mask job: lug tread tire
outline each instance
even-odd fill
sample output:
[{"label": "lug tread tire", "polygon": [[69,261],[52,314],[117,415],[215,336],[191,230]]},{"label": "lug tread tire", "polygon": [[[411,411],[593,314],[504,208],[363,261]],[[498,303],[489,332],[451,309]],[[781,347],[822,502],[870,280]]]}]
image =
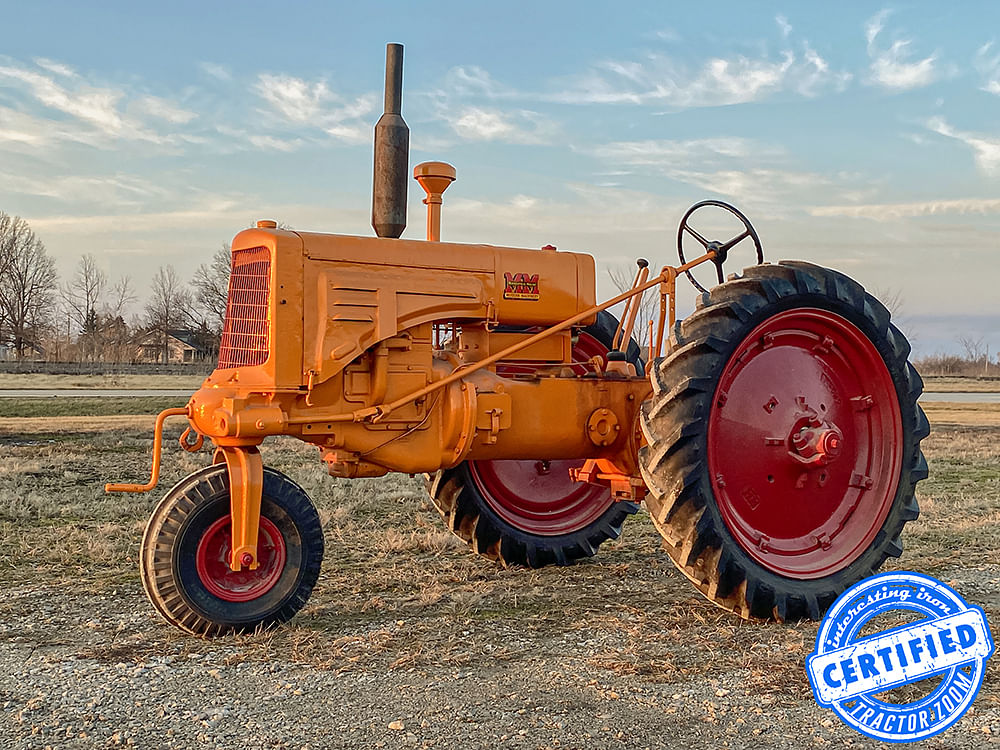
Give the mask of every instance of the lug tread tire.
[{"label": "lug tread tire", "polygon": [[[910,348],[904,336],[890,321],[889,311],[855,281],[836,271],[800,261],[784,261],[777,265],[765,264],[744,269],[743,275],[720,285],[701,297],[695,311],[671,330],[665,356],[649,365],[654,395],[641,407],[640,424],[648,444],[640,450],[640,468],[649,490],[645,502],[671,560],[706,598],[744,618],[786,620],[819,619],[840,593],[859,580],[875,573],[888,557],[898,557],[903,550],[901,535],[904,525],[919,515],[914,486],[927,476],[927,464],[918,444],[929,432],[928,420],[916,402],[923,388],[921,378],[907,360]],[[882,528],[868,548],[845,568],[821,579],[794,579],[778,575],[751,559],[729,533],[714,501],[707,464],[707,428],[715,387],[730,355],[759,321],[782,310],[817,305],[842,314],[863,329],[881,354],[896,387],[903,425],[903,464],[894,501]]]}]

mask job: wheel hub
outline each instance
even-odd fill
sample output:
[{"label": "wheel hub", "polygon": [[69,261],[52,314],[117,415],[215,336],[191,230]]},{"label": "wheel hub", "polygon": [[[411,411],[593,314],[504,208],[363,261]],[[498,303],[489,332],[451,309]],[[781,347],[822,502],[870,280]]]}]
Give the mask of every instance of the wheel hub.
[{"label": "wheel hub", "polygon": [[837,459],[844,450],[843,432],[832,422],[819,419],[815,411],[809,409],[806,415],[796,419],[788,438],[790,449],[789,453],[792,458],[807,465],[826,465]]},{"label": "wheel hub", "polygon": [[[245,568],[239,571],[231,571],[232,541],[231,518],[227,515],[217,520],[207,529],[199,542],[196,553],[196,565],[199,578],[209,592],[224,601],[245,602],[258,598],[271,590],[280,578],[285,566],[286,550],[284,538],[279,529],[267,518],[261,515],[258,537],[258,567],[252,570]],[[247,560],[248,554],[244,553],[241,563],[248,566],[252,559]]]}]

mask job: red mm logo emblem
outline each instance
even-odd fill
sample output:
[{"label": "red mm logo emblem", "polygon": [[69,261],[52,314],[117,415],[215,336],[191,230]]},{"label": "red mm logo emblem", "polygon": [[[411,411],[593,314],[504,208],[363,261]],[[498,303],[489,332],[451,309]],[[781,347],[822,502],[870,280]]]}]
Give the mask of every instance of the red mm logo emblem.
[{"label": "red mm logo emblem", "polygon": [[537,300],[540,298],[539,289],[539,274],[529,275],[525,273],[514,273],[504,272],[505,286],[503,296],[504,299],[522,300]]}]

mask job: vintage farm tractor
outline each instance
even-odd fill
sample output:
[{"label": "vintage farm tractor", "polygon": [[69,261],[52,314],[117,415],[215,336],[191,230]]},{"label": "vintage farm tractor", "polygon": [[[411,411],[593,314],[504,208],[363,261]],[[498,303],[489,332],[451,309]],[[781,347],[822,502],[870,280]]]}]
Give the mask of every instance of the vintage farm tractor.
[{"label": "vintage farm tractor", "polygon": [[[286,622],[305,604],[319,575],[324,532],[311,501],[294,481],[263,464],[258,447],[267,436],[290,435],[317,446],[333,477],[375,477],[391,472],[429,475],[429,493],[449,528],[479,554],[502,563],[537,567],[592,556],[644,502],[673,562],[708,599],[742,616],[779,619],[819,618],[841,591],[902,552],[900,532],[918,513],[913,489],[928,471],[919,447],[929,425],[917,402],[923,384],[908,360],[909,347],[884,306],[843,274],[804,262],[764,263],[758,235],[745,216],[729,205],[707,200],[685,213],[677,235],[680,264],[652,273],[643,259],[631,289],[598,305],[593,256],[546,247],[537,250],[440,242],[441,197],[456,171],[440,161],[417,165],[414,176],[427,193],[427,241],[398,239],[405,226],[408,131],[400,115],[402,47],[388,45],[385,113],[376,127],[372,238],[287,231],[266,220],[233,239],[231,280],[218,366],[183,409],[166,410],[156,420],[152,476],[146,485],[108,485],[108,491],[149,491],[158,481],[163,421],[174,415],[189,419],[181,445],[196,451],[207,437],[215,446],[214,462],[173,486],[154,511],[141,544],[141,576],[152,603],[171,624],[205,636]],[[727,241],[709,241],[692,223],[702,208],[730,213],[742,227]],[[694,314],[675,322],[676,282],[687,274],[701,291]],[[644,292],[660,302],[643,351],[631,338]],[[757,263],[726,279],[722,265],[737,246],[753,249]],[[706,290],[690,274],[697,267],[712,269],[719,284]],[[685,260],[684,241],[699,246],[697,257]],[[620,322],[607,309],[624,303]]]}]

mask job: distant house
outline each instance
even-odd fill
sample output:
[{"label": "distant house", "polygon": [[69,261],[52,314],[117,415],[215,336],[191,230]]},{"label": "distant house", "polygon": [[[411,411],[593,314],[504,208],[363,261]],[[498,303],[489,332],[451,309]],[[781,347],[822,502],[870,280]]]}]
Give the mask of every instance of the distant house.
[{"label": "distant house", "polygon": [[[167,345],[167,364],[178,364],[194,363],[202,361],[212,354],[202,346],[195,332],[188,330],[175,330],[168,330]],[[161,335],[157,332],[151,332],[140,340],[136,357],[136,362],[143,363],[157,363],[162,362],[163,343]]]},{"label": "distant house", "polygon": [[[26,338],[23,344],[23,354],[22,359],[37,361],[45,359],[46,355],[46,350],[40,343]],[[13,346],[0,342],[0,361],[15,361],[18,359],[16,350]]]}]

